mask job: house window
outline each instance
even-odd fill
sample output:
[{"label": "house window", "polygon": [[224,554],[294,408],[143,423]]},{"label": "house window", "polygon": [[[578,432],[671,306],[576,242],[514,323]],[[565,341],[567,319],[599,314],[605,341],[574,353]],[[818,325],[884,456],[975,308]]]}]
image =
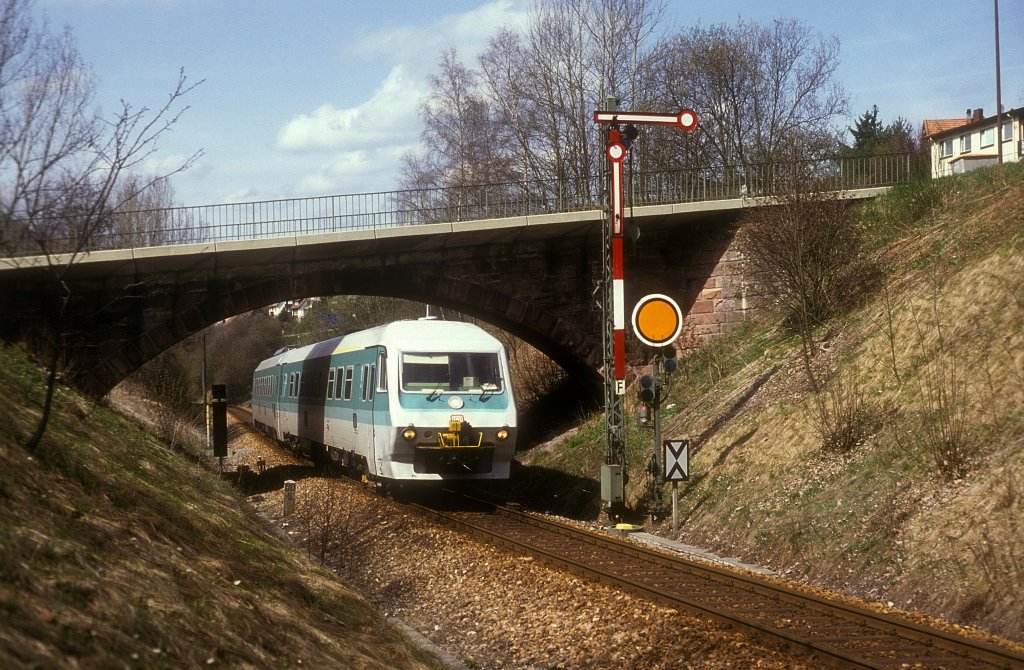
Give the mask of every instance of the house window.
[{"label": "house window", "polygon": [[953,139],[947,139],[941,143],[940,156],[945,157],[953,155]]},{"label": "house window", "polygon": [[1008,141],[1012,140],[1012,123],[1009,121],[1007,121],[1002,124],[1001,129],[1001,137],[1002,141]]},{"label": "house window", "polygon": [[960,137],[960,153],[966,153],[971,151],[971,135],[964,135]]},{"label": "house window", "polygon": [[995,128],[986,128],[981,133],[980,147],[985,147],[992,146],[995,142]]}]

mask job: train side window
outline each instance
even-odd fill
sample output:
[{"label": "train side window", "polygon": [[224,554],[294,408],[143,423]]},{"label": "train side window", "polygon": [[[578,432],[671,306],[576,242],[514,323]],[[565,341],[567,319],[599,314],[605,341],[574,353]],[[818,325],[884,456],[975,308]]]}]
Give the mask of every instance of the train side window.
[{"label": "train side window", "polygon": [[366,394],[367,396],[365,399],[372,402],[374,395],[375,380],[376,374],[376,369],[375,365],[369,365],[369,377]]},{"label": "train side window", "polygon": [[330,368],[328,371],[328,375],[326,397],[331,398],[334,396],[335,392],[336,372],[336,368]]},{"label": "train side window", "polygon": [[361,365],[360,388],[361,400],[365,402],[369,399],[370,385],[369,371],[370,366],[366,364]]},{"label": "train side window", "polygon": [[354,366],[347,366],[345,369],[344,385],[343,392],[343,400],[348,401],[352,399],[352,390],[354,374]]},{"label": "train side window", "polygon": [[385,351],[378,351],[377,368],[377,375],[376,388],[377,392],[387,392],[387,359]]}]

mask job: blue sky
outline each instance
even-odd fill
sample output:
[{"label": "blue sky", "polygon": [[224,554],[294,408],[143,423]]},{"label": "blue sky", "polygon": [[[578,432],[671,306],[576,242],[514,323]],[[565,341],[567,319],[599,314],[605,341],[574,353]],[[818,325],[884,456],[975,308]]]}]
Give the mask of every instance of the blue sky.
[{"label": "blue sky", "polygon": [[[416,111],[442,48],[455,47],[468,62],[499,26],[524,23],[533,0],[376,0],[293,0],[37,0],[36,10],[56,29],[69,26],[85,59],[99,79],[99,103],[105,111],[116,111],[122,98],[136,106],[159,107],[173,88],[181,67],[192,80],[206,80],[188,96],[189,111],[160,146],[151,166],[155,173],[200,149],[205,153],[194,168],[173,178],[177,199],[185,205],[390,190],[398,180],[399,156],[417,145],[420,129]],[[779,18],[799,18],[819,33],[840,38],[841,52],[838,79],[850,95],[851,119],[876,104],[885,123],[901,115],[918,128],[924,118],[957,117],[978,106],[993,114],[995,98],[993,2],[952,0],[855,3],[829,1],[669,0],[665,28]],[[1008,109],[1024,105],[1024,0],[999,0],[1003,105]]]}]

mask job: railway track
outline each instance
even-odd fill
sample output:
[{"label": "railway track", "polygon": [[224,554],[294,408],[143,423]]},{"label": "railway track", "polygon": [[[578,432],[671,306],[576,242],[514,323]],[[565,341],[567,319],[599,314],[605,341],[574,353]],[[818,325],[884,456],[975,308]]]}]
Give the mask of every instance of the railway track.
[{"label": "railway track", "polygon": [[[443,500],[408,504],[427,517],[513,551],[522,552],[594,580],[745,631],[766,642],[811,655],[816,663],[838,668],[979,670],[998,669],[1024,670],[1024,654],[987,642],[928,627],[901,617],[792,588],[777,581],[656,550],[625,539],[572,526],[510,507],[447,491]],[[247,422],[250,416],[241,408],[230,409],[236,420]]]},{"label": "railway track", "polygon": [[461,497],[458,508],[413,504],[421,513],[495,544],[533,556],[598,581],[754,634],[757,638],[812,655],[815,661],[831,667],[900,670],[911,668],[929,668],[951,670],[1024,669],[1024,654],[981,640],[967,638],[884,613],[797,590],[771,580],[664,553],[613,536],[591,532],[508,507]]}]

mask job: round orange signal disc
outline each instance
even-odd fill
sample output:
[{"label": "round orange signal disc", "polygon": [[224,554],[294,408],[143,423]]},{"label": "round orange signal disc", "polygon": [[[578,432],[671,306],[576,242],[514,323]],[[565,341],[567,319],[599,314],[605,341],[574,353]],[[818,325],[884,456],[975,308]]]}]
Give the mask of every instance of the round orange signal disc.
[{"label": "round orange signal disc", "polygon": [[635,334],[641,341],[650,346],[660,347],[672,342],[681,332],[683,319],[681,311],[677,304],[670,297],[660,294],[652,294],[642,298],[633,309],[632,320]]}]

